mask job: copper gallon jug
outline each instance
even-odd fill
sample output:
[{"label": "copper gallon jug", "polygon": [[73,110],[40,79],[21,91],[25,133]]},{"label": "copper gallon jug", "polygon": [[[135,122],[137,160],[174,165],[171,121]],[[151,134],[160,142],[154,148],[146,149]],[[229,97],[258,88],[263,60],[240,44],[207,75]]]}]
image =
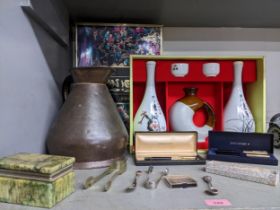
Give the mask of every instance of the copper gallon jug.
[{"label": "copper gallon jug", "polygon": [[47,146],[50,153],[58,155],[72,156],[76,158],[75,168],[87,168],[104,167],[110,165],[112,161],[122,158],[126,150],[128,135],[125,127],[120,117],[115,104],[106,85],[107,80],[111,73],[111,70],[106,68],[77,68],[72,71],[74,81],[70,93],[65,102],[56,120],[50,129],[47,141]]}]

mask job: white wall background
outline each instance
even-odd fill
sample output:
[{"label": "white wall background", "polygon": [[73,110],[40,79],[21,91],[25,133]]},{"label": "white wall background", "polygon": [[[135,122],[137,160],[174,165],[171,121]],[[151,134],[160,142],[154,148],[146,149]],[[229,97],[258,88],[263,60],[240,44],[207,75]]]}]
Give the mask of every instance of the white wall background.
[{"label": "white wall background", "polygon": [[267,96],[266,104],[267,110],[267,123],[272,116],[280,111],[280,34],[280,29],[267,29],[217,28],[173,28],[169,27],[164,29],[163,36],[164,43],[163,44],[164,55],[197,56],[246,56],[264,56],[265,58],[266,73],[267,87],[266,86]]},{"label": "white wall background", "polygon": [[[68,50],[63,48],[59,45],[38,25],[28,18],[22,10],[20,6],[21,0],[0,0],[0,156],[11,154],[18,152],[45,152],[45,140],[49,127],[61,105],[60,83],[68,68],[69,59]],[[59,79],[53,77],[53,72],[60,72]]]}]

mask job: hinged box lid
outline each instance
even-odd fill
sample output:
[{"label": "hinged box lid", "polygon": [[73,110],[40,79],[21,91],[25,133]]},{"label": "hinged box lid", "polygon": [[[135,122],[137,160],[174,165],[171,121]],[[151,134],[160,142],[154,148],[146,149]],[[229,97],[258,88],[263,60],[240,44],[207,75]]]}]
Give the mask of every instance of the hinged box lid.
[{"label": "hinged box lid", "polygon": [[237,151],[255,150],[256,151],[266,151],[269,153],[273,153],[273,135],[271,134],[259,133],[251,133],[229,132],[224,132],[210,131],[209,134],[209,149],[219,149]]},{"label": "hinged box lid", "polygon": [[135,159],[136,163],[156,164],[164,163],[169,164],[175,163],[182,160],[186,164],[187,161],[193,161],[198,159],[197,150],[197,132],[169,132],[171,133],[165,132],[135,132]]},{"label": "hinged box lid", "polygon": [[20,153],[10,156],[4,157],[0,159],[0,176],[7,176],[24,178],[28,179],[43,180],[47,180],[52,181],[72,170],[73,163],[75,162],[75,158],[71,157],[52,155],[40,154]]},{"label": "hinged box lid", "polygon": [[278,165],[278,160],[273,154],[273,134],[257,133],[249,133],[231,132],[227,132],[209,131],[209,148],[207,156],[207,160],[217,160],[234,162],[251,163],[257,164]]}]

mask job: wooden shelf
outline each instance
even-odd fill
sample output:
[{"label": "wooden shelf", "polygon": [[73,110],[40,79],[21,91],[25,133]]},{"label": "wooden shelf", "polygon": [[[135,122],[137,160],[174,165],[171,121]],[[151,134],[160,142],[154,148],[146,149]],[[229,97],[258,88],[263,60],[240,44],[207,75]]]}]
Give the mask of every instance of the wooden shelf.
[{"label": "wooden shelf", "polygon": [[234,27],[257,28],[279,28],[280,24],[279,20],[280,16],[279,10],[280,6],[280,1],[272,0],[245,0],[226,1],[220,0],[179,0],[175,1],[167,0],[153,0],[155,1],[143,0],[140,2],[136,0],[123,0],[119,1],[111,0],[97,0],[93,1],[87,0],[82,0],[78,1],[74,0],[63,0],[64,3],[68,10],[73,21],[113,22],[118,23],[140,23],[161,24],[167,27]]}]

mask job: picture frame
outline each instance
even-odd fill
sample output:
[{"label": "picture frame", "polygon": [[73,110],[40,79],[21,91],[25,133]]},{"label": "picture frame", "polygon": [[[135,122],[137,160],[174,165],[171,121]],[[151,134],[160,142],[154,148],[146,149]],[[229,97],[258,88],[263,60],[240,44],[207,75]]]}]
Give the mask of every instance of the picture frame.
[{"label": "picture frame", "polygon": [[[113,72],[109,78],[107,82],[108,89],[109,89],[111,93],[121,93],[128,94],[130,90],[130,78],[129,73],[130,75],[129,68],[115,68]],[[126,100],[129,101],[129,99]],[[124,102],[123,99],[122,102]]]},{"label": "picture frame", "polygon": [[113,72],[109,79],[108,78],[107,86],[114,101],[116,103],[117,109],[124,123],[124,124],[128,131],[129,131],[129,101],[130,83],[129,68],[115,68]]},{"label": "picture frame", "polygon": [[129,59],[131,54],[142,55],[158,55],[162,54],[162,25],[127,24],[109,23],[77,23],[75,26],[74,59],[73,59],[75,67],[105,67],[122,68],[129,67],[130,63]]}]

